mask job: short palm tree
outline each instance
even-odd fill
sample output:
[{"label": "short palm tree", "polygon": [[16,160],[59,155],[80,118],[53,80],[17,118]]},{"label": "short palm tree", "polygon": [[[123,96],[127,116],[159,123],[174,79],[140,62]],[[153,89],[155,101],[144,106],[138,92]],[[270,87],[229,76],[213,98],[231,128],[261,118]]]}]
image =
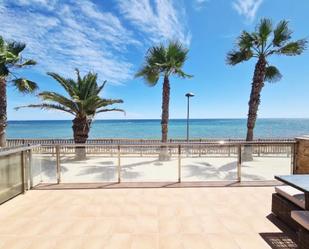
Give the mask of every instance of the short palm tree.
[{"label": "short palm tree", "polygon": [[118,111],[125,112],[121,109],[113,108],[106,108],[107,106],[119,103],[123,103],[123,100],[119,99],[104,99],[99,96],[105,85],[106,81],[101,85],[98,85],[97,80],[97,74],[90,72],[83,77],[81,77],[79,70],[76,69],[77,80],[70,79],[66,79],[55,73],[47,73],[52,77],[62,86],[68,96],[68,97],[55,92],[46,91],[39,93],[39,97],[44,101],[39,104],[32,104],[27,106],[17,107],[16,109],[22,108],[24,107],[39,108],[47,110],[57,110],[71,114],[75,117],[72,122],[73,135],[75,143],[84,143],[87,141],[91,123],[95,115],[99,113],[114,111]]},{"label": "short palm tree", "polygon": [[170,42],[166,47],[162,44],[158,46],[151,47],[148,51],[145,57],[145,62],[141,69],[136,73],[136,77],[143,77],[149,86],[155,86],[158,82],[161,76],[163,79],[162,107],[161,125],[162,135],[161,142],[166,143],[167,142],[168,134],[169,108],[170,94],[170,76],[175,75],[182,78],[189,78],[193,76],[187,74],[183,72],[183,68],[184,64],[187,59],[188,52],[189,50],[185,48],[178,42]]},{"label": "short palm tree", "polygon": [[253,58],[257,60],[254,72],[250,97],[247,124],[247,132],[246,141],[252,141],[254,136],[254,129],[257,117],[257,114],[260,103],[260,95],[265,81],[272,82],[280,80],[281,74],[277,68],[269,63],[270,56],[279,55],[293,56],[300,55],[305,50],[307,42],[304,38],[296,41],[291,41],[292,32],[288,27],[288,22],[284,20],[280,21],[274,29],[271,19],[262,19],[257,26],[255,31],[250,33],[245,31],[238,37],[236,48],[227,54],[227,63],[231,65],[235,65],[249,60]]},{"label": "short palm tree", "polygon": [[7,124],[7,84],[10,83],[21,93],[31,93],[35,91],[38,87],[36,83],[32,81],[28,80],[24,78],[20,78],[15,75],[15,70],[37,64],[34,60],[24,59],[21,55],[22,51],[25,49],[26,45],[22,43],[12,41],[12,42],[5,41],[1,35],[0,37],[0,147],[6,146],[6,140],[5,131]]}]

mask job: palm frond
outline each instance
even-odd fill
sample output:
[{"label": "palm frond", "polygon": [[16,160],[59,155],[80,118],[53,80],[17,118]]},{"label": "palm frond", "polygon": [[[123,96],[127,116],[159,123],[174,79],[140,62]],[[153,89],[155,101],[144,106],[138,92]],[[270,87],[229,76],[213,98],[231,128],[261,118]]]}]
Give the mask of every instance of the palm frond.
[{"label": "palm frond", "polygon": [[12,53],[16,56],[17,56],[25,49],[26,45],[26,44],[21,42],[17,42],[13,41],[14,42],[8,42],[7,45],[7,51],[11,52]]},{"label": "palm frond", "polygon": [[75,114],[72,110],[68,109],[65,107],[61,105],[48,103],[43,103],[39,104],[32,104],[24,106],[15,107],[15,108],[13,109],[18,110],[22,108],[39,108],[45,110],[58,110],[75,115]]},{"label": "palm frond", "polygon": [[279,70],[274,66],[267,66],[266,68],[265,77],[265,81],[271,82],[271,83],[279,81],[282,77],[282,76]]},{"label": "palm frond", "polygon": [[187,74],[180,69],[176,68],[174,72],[178,77],[183,78],[191,78],[194,76],[192,75]]},{"label": "palm frond", "polygon": [[32,93],[38,90],[38,85],[34,82],[33,81],[22,78],[18,78],[13,80],[12,79],[12,83],[16,89],[22,93]]},{"label": "palm frond", "polygon": [[105,86],[107,82],[106,79],[102,84],[102,85],[97,88],[96,93],[97,95],[102,91]]},{"label": "palm frond", "polygon": [[305,39],[300,39],[300,40],[292,42],[290,42],[285,45],[276,51],[277,54],[281,54],[289,56],[293,56],[302,54],[307,47],[307,45],[308,41]]},{"label": "palm frond", "polygon": [[147,65],[138,71],[135,75],[135,77],[143,77],[145,81],[149,86],[153,86],[157,84],[158,81],[160,76],[160,72],[157,67],[151,67]]},{"label": "palm frond", "polygon": [[253,36],[249,33],[245,31],[243,31],[241,35],[238,38],[238,43],[237,41],[238,46],[240,49],[241,50],[248,50],[252,48],[254,40],[255,40]]},{"label": "palm frond", "polygon": [[30,59],[26,60],[25,60],[20,64],[17,66],[22,67],[35,65],[38,63],[34,60]]},{"label": "palm frond", "polygon": [[270,19],[264,18],[262,18],[256,29],[256,31],[258,34],[261,41],[261,45],[265,45],[269,37],[272,32],[273,28],[272,27],[272,21]]},{"label": "palm frond", "polygon": [[48,72],[47,75],[48,75],[55,79],[64,89],[72,98],[76,97],[76,85],[74,81],[75,80],[70,79],[66,79],[59,75],[59,74],[51,72]]},{"label": "palm frond", "polygon": [[56,102],[56,103],[61,105],[75,112],[78,112],[77,104],[72,100],[67,98],[64,96],[58,93],[54,92],[45,91],[38,94],[38,95],[41,99],[45,101],[49,101]]},{"label": "palm frond", "polygon": [[97,108],[105,107],[111,105],[116,104],[123,103],[123,100],[121,99],[99,99],[96,104]]},{"label": "palm frond", "polygon": [[171,74],[175,74],[176,76],[183,77],[191,77],[182,71],[182,67],[187,59],[187,55],[189,50],[183,46],[180,42],[176,41],[171,41],[166,47],[162,44],[150,48],[147,52],[145,58],[145,62],[141,69],[135,74],[135,77],[142,77],[149,86],[153,86],[156,85],[160,77],[161,76],[165,76],[169,77]]},{"label": "palm frond", "polygon": [[[27,107],[34,107],[44,109],[54,109],[67,112],[76,116],[85,117],[92,119],[98,110],[104,109],[104,107],[117,103],[123,103],[123,101],[119,99],[104,99],[99,96],[99,94],[105,86],[106,80],[100,87],[97,83],[97,74],[89,72],[85,76],[81,77],[78,69],[76,69],[77,81],[70,79],[66,79],[59,75],[55,73],[47,73],[52,77],[64,88],[69,97],[67,97],[61,94],[56,92],[44,91],[37,95],[42,99],[43,103],[34,105],[30,105]],[[118,109],[107,109],[111,111]]]},{"label": "palm frond", "polygon": [[284,20],[281,20],[276,27],[273,32],[273,42],[274,46],[279,47],[281,46],[287,41],[291,38],[292,32],[288,27],[288,21]]},{"label": "palm frond", "polygon": [[245,61],[247,61],[253,57],[253,52],[250,50],[244,50],[238,51],[234,50],[230,52],[229,52],[226,59],[227,64],[231,65],[235,65]]},{"label": "palm frond", "polygon": [[125,110],[117,108],[114,108],[110,109],[98,109],[96,112],[96,114],[105,112],[109,112],[113,111],[122,112],[125,114],[126,114]]}]

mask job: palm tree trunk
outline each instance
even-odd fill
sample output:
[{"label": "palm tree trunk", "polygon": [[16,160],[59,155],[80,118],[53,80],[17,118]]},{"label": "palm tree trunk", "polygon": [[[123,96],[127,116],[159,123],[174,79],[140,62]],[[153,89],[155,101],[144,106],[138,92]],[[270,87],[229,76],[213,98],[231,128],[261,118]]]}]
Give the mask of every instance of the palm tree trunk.
[{"label": "palm tree trunk", "polygon": [[[73,127],[72,125],[73,131],[74,142],[78,144],[83,144],[87,141],[90,128],[90,121],[86,118],[88,117],[76,117],[73,121]],[[86,151],[85,147],[76,147],[76,158],[79,160],[85,159],[86,157]]]},{"label": "palm tree trunk", "polygon": [[[167,142],[168,134],[168,129],[169,113],[169,109],[170,89],[170,85],[168,76],[164,76],[163,88],[162,97],[162,107],[161,126],[162,137],[161,141],[162,143],[166,143]],[[159,158],[161,160],[169,160],[169,157],[168,152],[166,146],[165,146],[161,148],[161,150]]]},{"label": "palm tree trunk", "polygon": [[170,88],[169,79],[166,75],[164,78],[163,88],[162,99],[162,114],[161,121],[162,139],[162,143],[166,143],[167,142],[168,132],[169,111],[169,106],[170,92]]},{"label": "palm tree trunk", "polygon": [[5,131],[7,124],[7,102],[6,85],[6,81],[4,78],[0,78],[0,147],[5,147],[6,145],[6,140]]},{"label": "palm tree trunk", "polygon": [[[264,85],[265,74],[266,68],[266,60],[264,56],[261,56],[256,64],[254,74],[251,91],[249,103],[249,107],[247,123],[247,130],[246,141],[253,141],[254,135],[254,129],[257,117],[258,110],[260,103],[261,92]],[[243,160],[248,161],[253,160],[252,155],[252,146],[246,146],[245,149],[244,153]]]}]

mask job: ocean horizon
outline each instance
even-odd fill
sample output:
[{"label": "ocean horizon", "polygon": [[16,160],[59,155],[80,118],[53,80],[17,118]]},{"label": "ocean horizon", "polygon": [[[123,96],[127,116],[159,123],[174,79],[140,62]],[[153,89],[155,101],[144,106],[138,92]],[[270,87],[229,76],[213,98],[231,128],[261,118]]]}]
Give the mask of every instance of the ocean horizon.
[{"label": "ocean horizon", "polygon": [[[92,124],[89,138],[118,138],[141,139],[160,139],[161,135],[161,130],[160,119],[108,119],[104,120],[95,120]],[[7,137],[12,139],[17,138],[58,138],[69,139],[73,137],[72,130],[72,120],[25,120],[21,121],[15,120],[8,121],[7,133]],[[245,138],[246,134],[246,119],[233,119],[190,119],[190,138],[212,138],[224,139],[235,138]],[[309,118],[261,118],[257,120],[255,131],[255,138],[292,138],[303,135],[309,134]],[[169,123],[169,138],[174,139],[182,139],[186,138],[186,119],[171,119]]]}]

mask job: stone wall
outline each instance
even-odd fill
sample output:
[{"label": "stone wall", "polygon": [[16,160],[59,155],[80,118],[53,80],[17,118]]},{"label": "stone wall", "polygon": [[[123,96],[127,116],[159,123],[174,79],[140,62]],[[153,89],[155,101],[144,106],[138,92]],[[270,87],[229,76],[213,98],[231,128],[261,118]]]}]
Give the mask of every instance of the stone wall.
[{"label": "stone wall", "polygon": [[309,174],[309,136],[302,136],[304,137],[300,137],[296,138],[295,156],[294,173],[297,174]]}]

